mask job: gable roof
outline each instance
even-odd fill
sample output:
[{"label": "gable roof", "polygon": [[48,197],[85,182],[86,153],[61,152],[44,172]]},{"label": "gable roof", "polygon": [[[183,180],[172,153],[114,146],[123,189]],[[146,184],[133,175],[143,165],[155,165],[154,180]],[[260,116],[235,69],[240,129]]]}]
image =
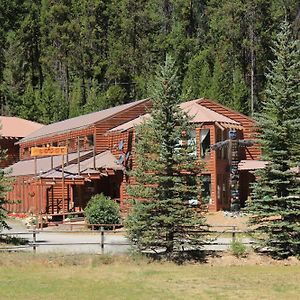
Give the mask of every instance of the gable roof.
[{"label": "gable roof", "polygon": [[223,115],[233,119],[236,121],[241,123],[241,120],[246,121],[246,120],[252,123],[255,123],[255,120],[252,118],[244,114],[234,110],[219,103],[210,99],[204,98],[200,98],[202,99],[198,99],[200,105],[212,110]]},{"label": "gable roof", "polygon": [[239,122],[236,121],[232,119],[214,111],[201,105],[201,99],[195,99],[197,100],[192,100],[187,102],[181,103],[180,106],[184,112],[186,112],[192,119],[192,123],[212,122],[229,123],[227,124],[239,125]]},{"label": "gable roof", "polygon": [[[191,101],[185,102],[180,104],[181,109],[185,112],[191,117],[192,123],[200,123],[217,122],[223,125],[227,124],[229,128],[230,126],[239,128],[240,123],[230,118],[216,112],[212,110],[201,105],[200,100],[202,99],[197,99]],[[121,131],[125,131],[144,122],[151,117],[150,114],[145,114],[135,119],[120,125],[110,130],[110,132]]]},{"label": "gable roof", "polygon": [[42,124],[26,120],[21,118],[15,117],[0,116],[0,134],[2,137],[17,138],[22,138],[43,127],[44,125]]},{"label": "gable roof", "polygon": [[125,110],[148,101],[150,99],[145,99],[137,101],[117,106],[103,110],[83,115],[58,122],[47,125],[27,136],[17,143],[21,143],[34,140],[43,137],[56,135],[87,128],[92,125],[98,122],[102,121],[115,115]]}]

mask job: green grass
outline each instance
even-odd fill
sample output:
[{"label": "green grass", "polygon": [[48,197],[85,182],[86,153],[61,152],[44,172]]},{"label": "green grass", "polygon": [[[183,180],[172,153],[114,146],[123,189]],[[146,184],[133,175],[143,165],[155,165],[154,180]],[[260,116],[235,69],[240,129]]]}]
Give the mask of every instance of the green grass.
[{"label": "green grass", "polygon": [[79,255],[75,256],[43,255],[35,255],[29,254],[0,254],[0,299],[98,299],[105,300],[116,299],[120,300],[175,299],[289,299],[299,299],[300,291],[300,266],[278,266],[274,265],[260,266],[212,266],[204,264],[186,264],[181,266],[170,263],[150,262],[139,258],[135,259],[126,257],[94,256]]}]

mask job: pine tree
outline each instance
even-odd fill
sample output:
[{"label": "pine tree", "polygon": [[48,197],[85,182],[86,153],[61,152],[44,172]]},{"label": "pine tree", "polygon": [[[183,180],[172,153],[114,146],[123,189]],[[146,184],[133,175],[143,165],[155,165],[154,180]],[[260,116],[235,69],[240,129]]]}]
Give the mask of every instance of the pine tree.
[{"label": "pine tree", "polygon": [[190,226],[203,224],[203,217],[194,210],[189,204],[189,200],[196,200],[200,193],[199,175],[202,166],[196,159],[192,152],[195,146],[195,141],[192,136],[193,129],[189,122],[189,117],[177,106],[180,102],[178,95],[179,87],[173,60],[168,55],[165,64],[158,73],[152,87],[152,95],[153,107],[151,113],[152,118],[136,130],[136,158],[137,168],[132,172],[135,182],[127,191],[136,202],[127,220],[127,226],[130,238],[142,249],[165,249],[166,254],[171,258],[174,251],[182,249],[181,246],[188,245],[194,245],[201,246],[201,239],[185,230]]},{"label": "pine tree", "polygon": [[78,116],[82,114],[83,112],[83,99],[81,81],[77,78],[73,81],[73,85],[71,90],[70,93],[69,102],[70,100],[69,109],[69,116],[70,118]]},{"label": "pine tree", "polygon": [[210,92],[211,80],[212,82],[211,62],[210,51],[207,49],[199,53],[189,61],[188,69],[185,76],[183,83],[183,98],[188,99],[186,100],[194,99],[202,97],[208,97]]},{"label": "pine tree", "polygon": [[293,255],[300,256],[300,185],[296,173],[291,170],[300,163],[300,99],[299,94],[300,54],[298,41],[294,41],[289,24],[285,21],[276,37],[273,50],[275,59],[271,64],[271,68],[267,76],[268,82],[267,97],[262,110],[258,117],[258,121],[260,132],[260,138],[263,154],[263,159],[269,161],[267,167],[259,172],[257,182],[253,188],[253,198],[248,207],[248,211],[253,214],[250,219],[250,224],[255,225],[256,231],[261,234],[261,243],[270,249],[274,257],[283,258]]},{"label": "pine tree", "polygon": [[63,97],[63,93],[61,89],[58,84],[53,81],[50,77],[45,77],[43,85],[42,90],[36,93],[36,97],[35,101],[38,108],[39,113],[38,117],[38,121],[44,124],[48,124],[54,122],[60,121],[66,119],[68,116],[68,107]]},{"label": "pine tree", "polygon": [[232,100],[230,104],[230,107],[235,110],[240,112],[247,113],[247,107],[246,103],[248,103],[248,99],[249,93],[246,85],[241,71],[239,67],[236,67],[233,73],[232,91],[231,94]]},{"label": "pine tree", "polygon": [[[8,229],[9,227],[5,221],[6,217],[6,212],[7,212],[4,206],[4,205],[8,203],[8,201],[6,199],[6,194],[11,188],[10,186],[11,180],[7,178],[3,170],[4,169],[0,169],[0,233],[3,227]],[[6,157],[6,150],[1,148],[0,149],[0,161],[4,160]],[[2,127],[0,123],[0,130],[1,128]]]}]

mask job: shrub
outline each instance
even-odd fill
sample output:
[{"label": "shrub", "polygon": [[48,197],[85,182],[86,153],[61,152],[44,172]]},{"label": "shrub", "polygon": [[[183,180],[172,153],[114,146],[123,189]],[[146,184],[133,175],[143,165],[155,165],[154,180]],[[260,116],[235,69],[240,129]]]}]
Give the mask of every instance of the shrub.
[{"label": "shrub", "polygon": [[232,254],[238,258],[245,257],[247,256],[247,250],[246,246],[240,241],[236,240],[234,241],[232,241],[230,245],[230,250]]},{"label": "shrub", "polygon": [[119,206],[117,203],[113,202],[111,198],[107,197],[102,194],[97,194],[90,199],[84,212],[86,218],[89,224],[119,224],[120,222],[120,211]]}]

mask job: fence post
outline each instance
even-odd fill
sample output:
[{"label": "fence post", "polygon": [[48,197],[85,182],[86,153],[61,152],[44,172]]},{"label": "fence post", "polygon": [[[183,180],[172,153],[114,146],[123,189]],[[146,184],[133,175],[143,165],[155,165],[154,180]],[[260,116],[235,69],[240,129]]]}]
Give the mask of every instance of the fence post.
[{"label": "fence post", "polygon": [[232,237],[232,242],[234,243],[236,240],[236,226],[233,226]]},{"label": "fence post", "polygon": [[101,231],[101,254],[104,254],[104,228],[102,225],[100,229]]},{"label": "fence post", "polygon": [[35,254],[36,252],[36,231],[34,228],[33,233],[33,250]]}]

